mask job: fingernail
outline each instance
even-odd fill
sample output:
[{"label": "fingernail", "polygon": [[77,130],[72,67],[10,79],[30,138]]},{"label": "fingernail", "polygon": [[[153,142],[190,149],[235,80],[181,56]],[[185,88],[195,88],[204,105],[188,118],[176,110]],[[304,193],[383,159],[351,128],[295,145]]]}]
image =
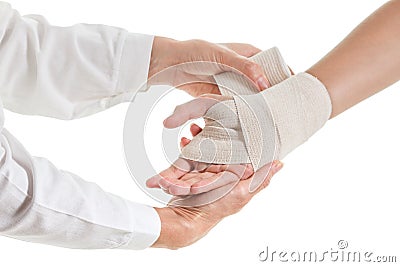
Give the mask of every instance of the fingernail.
[{"label": "fingernail", "polygon": [[270,87],[269,81],[264,77],[260,77],[257,81],[257,85],[260,87],[258,88],[265,89]]}]

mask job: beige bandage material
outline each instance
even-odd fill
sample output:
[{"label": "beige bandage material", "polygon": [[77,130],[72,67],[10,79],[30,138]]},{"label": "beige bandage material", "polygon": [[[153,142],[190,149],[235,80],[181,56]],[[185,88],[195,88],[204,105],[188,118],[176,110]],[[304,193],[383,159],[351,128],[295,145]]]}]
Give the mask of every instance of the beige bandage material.
[{"label": "beige bandage material", "polygon": [[[287,79],[283,82],[266,90],[259,94],[238,96],[234,96],[237,112],[244,135],[245,142],[249,152],[249,156],[254,169],[258,169],[270,161],[269,158],[274,148],[275,152],[274,159],[281,159],[294,149],[303,143],[324,125],[330,116],[332,107],[330,97],[324,85],[315,77],[307,73],[300,73]],[[272,145],[271,138],[268,134],[273,124],[275,131],[275,137],[276,143]]]},{"label": "beige bandage material", "polygon": [[[234,96],[234,106],[231,100],[221,102],[211,107],[205,116],[215,118],[214,125],[219,121],[235,121],[239,118],[240,128],[248,154],[246,163],[250,161],[256,170],[270,162],[272,157],[276,159],[281,159],[298,146],[303,143],[318,130],[322,127],[329,118],[331,113],[331,103],[329,95],[325,87],[318,79],[307,73],[300,73],[258,94]],[[198,149],[202,146],[191,147],[190,143],[183,151],[183,156],[200,154],[200,161],[223,164],[237,164],[239,156],[234,155],[237,151],[233,150],[231,158],[222,156],[230,154],[226,152],[223,154],[218,151],[213,151],[214,161],[208,161],[209,150]],[[203,136],[196,136],[193,140],[195,144],[201,144]],[[233,112],[223,111],[228,105]],[[218,149],[229,150],[229,147],[218,147]],[[207,132],[213,129],[208,129],[209,125],[203,127]],[[215,140],[207,140],[212,144]],[[189,150],[192,154],[185,154]],[[228,129],[233,130],[237,129],[237,124],[234,129]]]},{"label": "beige bandage material", "polygon": [[[234,73],[224,73],[215,77],[223,94],[233,95],[233,99],[221,102],[211,107],[205,115],[206,124],[202,132],[193,139],[182,151],[182,157],[202,162],[222,164],[252,163],[254,170],[258,169],[273,159],[281,159],[298,146],[302,144],[319,129],[323,126],[330,116],[332,107],[329,95],[325,87],[318,79],[307,73],[302,73],[288,78],[288,68],[275,48],[254,57],[266,59],[258,61],[266,70],[267,75],[279,78],[276,79],[269,77],[271,83],[276,85],[260,93],[255,94],[252,84],[240,76]],[[241,94],[235,96],[235,91]],[[280,76],[281,72],[287,74],[285,75]]]},{"label": "beige bandage material", "polygon": [[[274,47],[265,51],[261,52],[250,58],[250,60],[258,64],[262,67],[271,86],[275,85],[290,77],[291,73],[289,68],[285,62],[278,48]],[[259,91],[254,85],[247,77],[243,75],[239,75],[233,72],[225,72],[214,76],[215,81],[218,85],[222,95],[246,95],[259,93]]]},{"label": "beige bandage material", "polygon": [[[248,156],[254,154],[246,145],[244,136],[238,114],[234,101],[230,100],[219,103],[210,108],[204,117],[206,125],[201,133],[195,137],[189,145],[183,148],[181,157],[202,162],[222,164],[231,164],[250,163],[253,161]],[[263,68],[268,79],[271,85],[277,84],[290,76],[290,71],[283,59],[278,49],[274,47],[258,54],[252,57],[251,60],[257,63]],[[222,95],[246,95],[259,93],[259,91],[247,77],[231,72],[227,72],[214,76]],[[272,145],[277,141],[274,139],[275,133],[273,125],[271,125],[270,130],[264,133],[265,135],[270,134]],[[272,155],[264,155],[264,158],[268,158],[272,159]],[[259,157],[255,155],[251,157]]]}]

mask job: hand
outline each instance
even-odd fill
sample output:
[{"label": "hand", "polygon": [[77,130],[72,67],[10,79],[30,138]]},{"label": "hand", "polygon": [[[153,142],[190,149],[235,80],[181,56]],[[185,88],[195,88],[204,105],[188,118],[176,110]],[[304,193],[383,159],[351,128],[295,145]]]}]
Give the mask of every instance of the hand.
[{"label": "hand", "polygon": [[160,247],[172,249],[177,249],[192,244],[207,234],[219,221],[228,216],[236,213],[242,209],[251,199],[255,195],[268,186],[272,177],[282,168],[282,165],[274,167],[268,172],[269,168],[263,167],[253,175],[264,176],[262,185],[254,192],[250,192],[249,189],[251,179],[243,180],[238,183],[231,191],[222,198],[212,203],[199,207],[194,208],[174,207],[156,208],[161,220],[161,232],[159,237],[152,247]]},{"label": "hand", "polygon": [[[184,195],[198,194],[209,191],[241,179],[246,179],[253,174],[253,170],[250,164],[234,165],[215,165],[205,164],[189,160],[180,157],[175,163],[159,174],[147,180],[146,185],[150,188],[162,188],[166,193],[177,196]],[[191,115],[186,108],[187,104],[176,107],[174,114],[166,119],[163,124],[167,127],[175,127],[179,122],[189,120]],[[203,102],[195,105],[197,113],[192,116],[200,117],[214,104],[227,98],[226,96],[212,95],[207,95],[200,98]],[[198,125],[194,124],[189,128],[194,137],[203,130]],[[187,145],[191,140],[184,137],[181,140],[181,147]],[[178,116],[185,116],[189,114],[189,118]],[[198,101],[194,99],[192,102]]]},{"label": "hand", "polygon": [[[207,164],[193,161],[182,158],[179,158],[175,163],[159,174],[149,179],[146,184],[150,188],[161,188],[167,193],[172,195],[179,196],[199,194],[210,191],[241,180],[247,179],[252,176],[254,172],[251,164],[239,164],[223,165]],[[190,130],[193,136],[196,136],[202,129],[197,124],[192,124]],[[190,143],[190,139],[183,137],[181,140],[181,147],[185,146]],[[276,161],[273,164],[280,168],[283,163]],[[263,180],[259,180],[254,183],[259,185]]]},{"label": "hand", "polygon": [[[219,165],[202,163],[182,158],[178,158],[170,167],[158,174],[148,179],[146,185],[150,188],[162,188],[166,193],[177,196],[195,195],[211,191],[235,182],[246,179],[253,175],[253,169],[251,164],[239,164]],[[231,97],[215,95],[205,95],[177,107],[172,115],[167,118],[164,122],[165,127],[170,128],[178,127],[190,119],[198,118],[204,115],[208,109],[219,101],[230,99]],[[253,178],[251,185],[252,190],[258,187],[263,181],[263,177],[257,176],[258,180]],[[189,128],[194,137],[203,130],[198,126],[194,124]],[[275,161],[264,166],[269,168],[275,165],[281,168],[282,162]],[[181,141],[181,148],[190,142],[190,139],[183,137]]]},{"label": "hand", "polygon": [[[239,164],[221,165],[207,164],[181,158],[179,158],[175,163],[159,174],[150,178],[146,184],[149,188],[161,188],[167,193],[172,195],[179,196],[198,194],[210,191],[238,181],[242,179],[246,179],[253,175],[253,169],[251,164]],[[218,102],[228,98],[228,97],[216,95],[206,95],[183,105],[177,107],[174,113],[164,121],[165,127],[176,127],[190,119],[196,117],[200,117],[213,105]],[[193,136],[196,136],[202,129],[198,126],[194,124],[190,129]],[[188,144],[190,140],[184,137],[181,141],[181,147]],[[254,183],[257,186],[263,181],[261,180]]]},{"label": "hand", "polygon": [[242,74],[246,76],[261,90],[269,87],[270,85],[261,67],[246,58],[252,56],[260,52],[260,50],[248,44],[215,44],[200,40],[178,41],[162,37],[155,37],[154,40],[148,76],[149,80],[148,84],[169,84],[185,91],[195,97],[209,93],[216,94],[220,94],[219,90],[214,81],[212,75],[227,71],[234,71]]}]

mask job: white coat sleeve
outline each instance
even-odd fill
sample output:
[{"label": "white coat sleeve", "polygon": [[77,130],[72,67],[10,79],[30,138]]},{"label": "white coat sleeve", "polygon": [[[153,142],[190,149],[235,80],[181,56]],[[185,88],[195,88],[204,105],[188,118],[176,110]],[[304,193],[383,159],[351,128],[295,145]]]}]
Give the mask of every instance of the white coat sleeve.
[{"label": "white coat sleeve", "polygon": [[53,117],[63,119],[72,119],[96,113],[121,102],[130,101],[137,91],[146,89],[146,84],[153,40],[153,36],[130,33],[123,29],[102,25],[77,24],[70,27],[59,27],[50,25],[43,17],[37,15],[21,16],[8,3],[0,2],[0,94],[4,107],[18,113]]},{"label": "white coat sleeve", "polygon": [[134,203],[114,195],[105,192],[95,184],[87,182],[71,173],[57,169],[53,164],[44,158],[32,157],[23,147],[3,126],[3,113],[0,105],[0,227],[0,234],[6,236],[22,240],[71,248],[112,248],[143,249],[148,247],[156,241],[159,235],[161,227],[160,219],[154,208],[144,205]]},{"label": "white coat sleeve", "polygon": [[[121,29],[98,25],[77,25],[65,28],[50,26],[42,17],[36,16],[22,17],[6,3],[0,2],[0,96],[6,107],[18,113],[42,115],[65,119],[71,119],[91,114],[123,101],[129,100],[146,79],[152,42],[152,36],[130,34]],[[22,240],[72,248],[112,248],[143,249],[157,241],[161,227],[160,219],[154,208],[145,205],[137,204],[105,192],[95,184],[87,182],[71,173],[57,169],[52,163],[43,158],[32,157],[14,137],[3,127],[4,121],[3,111],[0,100],[0,234],[6,236]]]}]

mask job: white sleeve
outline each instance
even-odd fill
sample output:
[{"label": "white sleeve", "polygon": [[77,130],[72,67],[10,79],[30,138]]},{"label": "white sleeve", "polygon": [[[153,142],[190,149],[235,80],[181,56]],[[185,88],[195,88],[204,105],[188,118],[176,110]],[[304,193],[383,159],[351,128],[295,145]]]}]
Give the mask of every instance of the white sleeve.
[{"label": "white sleeve", "polygon": [[145,89],[152,48],[153,36],[131,33],[119,28],[102,25],[79,24],[69,27],[63,27],[51,26],[43,17],[35,15],[21,16],[6,3],[0,1],[0,94],[4,107],[18,113],[48,116],[63,119],[71,119],[93,114],[114,105],[131,99],[137,91]]},{"label": "white sleeve", "polygon": [[160,219],[154,208],[145,205],[137,204],[105,192],[95,184],[87,182],[71,173],[57,169],[52,163],[43,158],[32,157],[23,147],[3,126],[3,114],[0,101],[0,234],[6,236],[22,240],[72,248],[110,248],[143,249],[150,246],[157,240],[161,227]]}]

